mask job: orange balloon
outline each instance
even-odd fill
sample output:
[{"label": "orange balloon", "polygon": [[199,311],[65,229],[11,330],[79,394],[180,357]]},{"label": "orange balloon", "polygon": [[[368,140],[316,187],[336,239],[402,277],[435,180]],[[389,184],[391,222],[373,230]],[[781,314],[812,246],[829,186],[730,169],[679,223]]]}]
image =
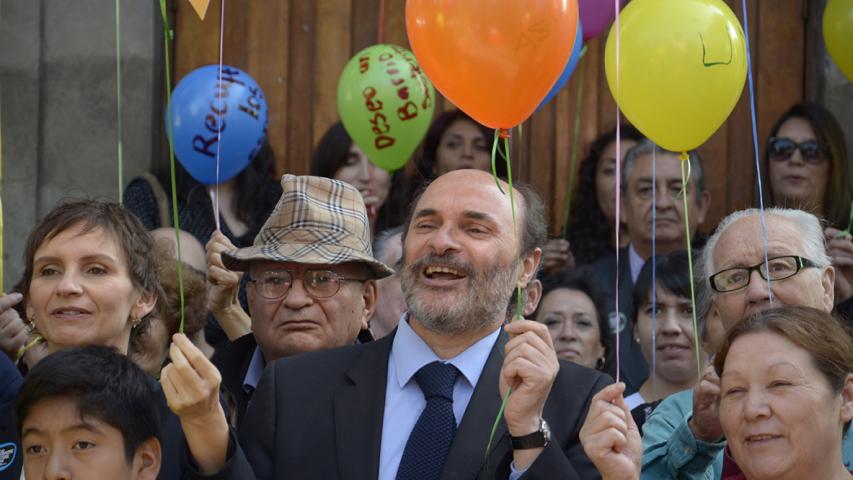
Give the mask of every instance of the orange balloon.
[{"label": "orange balloon", "polygon": [[558,79],[571,55],[578,22],[577,0],[408,0],[406,8],[407,33],[412,49],[422,68],[434,85],[445,97],[480,123],[489,127],[508,129],[520,124],[533,113]]}]

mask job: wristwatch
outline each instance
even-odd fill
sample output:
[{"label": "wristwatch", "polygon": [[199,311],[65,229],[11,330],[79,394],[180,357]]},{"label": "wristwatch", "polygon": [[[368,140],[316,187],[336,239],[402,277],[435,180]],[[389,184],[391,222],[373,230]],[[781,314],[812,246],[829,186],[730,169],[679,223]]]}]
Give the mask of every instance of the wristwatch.
[{"label": "wristwatch", "polygon": [[545,447],[550,440],[551,434],[547,423],[544,418],[540,418],[539,430],[529,434],[517,437],[511,436],[512,449],[516,450],[529,449]]}]

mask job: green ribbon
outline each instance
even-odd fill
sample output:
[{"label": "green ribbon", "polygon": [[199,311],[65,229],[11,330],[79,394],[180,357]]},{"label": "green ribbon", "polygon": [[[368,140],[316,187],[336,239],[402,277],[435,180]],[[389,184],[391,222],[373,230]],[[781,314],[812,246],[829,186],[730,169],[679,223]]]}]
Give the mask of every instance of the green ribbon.
[{"label": "green ribbon", "polygon": [[682,189],[681,191],[683,203],[686,246],[688,258],[688,267],[689,275],[693,325],[694,333],[694,345],[696,357],[697,375],[697,385],[701,383],[702,375],[702,367],[700,353],[698,323],[696,313],[696,304],[692,252],[691,238],[689,226],[688,203],[688,192],[687,188],[689,179],[691,175],[691,165],[689,161],[689,156],[685,151],[679,157],[681,164]]},{"label": "green ribbon", "polygon": [[174,32],[171,30],[167,15],[166,0],[159,0],[163,24],[165,68],[165,78],[167,99],[168,131],[168,140],[170,160],[170,175],[173,221],[175,232],[176,241],[178,282],[179,286],[180,318],[179,332],[184,333],[185,316],[184,311],[185,306],[183,276],[183,265],[181,251],[177,196],[175,159],[173,137],[171,99],[171,78],[169,52],[169,42],[174,36]]},{"label": "green ribbon", "polygon": [[580,126],[580,119],[582,107],[582,103],[584,82],[584,69],[585,63],[584,56],[587,51],[587,47],[585,44],[580,53],[580,65],[578,73],[579,77],[574,119],[573,137],[570,158],[570,162],[568,186],[563,214],[563,223],[562,238],[566,238],[569,226],[571,203],[575,182],[577,147],[579,142]]},{"label": "green ribbon", "polygon": [[[511,386],[503,397],[499,410],[493,423],[487,445],[484,454],[484,460],[487,460],[490,453],[496,432],[504,413],[507,404],[513,388]],[[510,157],[510,148],[508,135],[504,135],[504,148],[505,156],[503,156],[506,163],[509,193],[513,222],[515,226],[516,217],[514,201],[512,173]],[[502,188],[496,170],[496,156],[499,139],[502,135],[500,130],[496,130],[492,150],[492,171],[494,179],[501,193],[505,193]],[[523,296],[522,289],[519,285],[516,290],[516,302],[514,319],[522,318],[523,314],[522,302]],[[519,133],[521,136],[521,127],[519,124]]]}]

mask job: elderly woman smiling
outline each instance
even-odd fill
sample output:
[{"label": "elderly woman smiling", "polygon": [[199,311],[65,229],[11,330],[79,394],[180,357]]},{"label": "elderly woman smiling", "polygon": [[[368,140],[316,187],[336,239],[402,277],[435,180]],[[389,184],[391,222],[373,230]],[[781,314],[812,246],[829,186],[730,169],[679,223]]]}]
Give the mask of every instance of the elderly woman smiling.
[{"label": "elderly woman smiling", "polygon": [[[853,477],[842,462],[843,436],[849,429],[853,413],[853,339],[843,325],[830,314],[813,308],[787,306],[756,313],[731,329],[714,363],[721,380],[719,411],[720,423],[740,472],[725,472],[723,478],[730,480],[795,480],[806,479],[839,480]],[[585,452],[606,480],[639,479],[643,450],[639,432],[622,397],[626,385],[620,383],[607,386],[595,395],[579,436]]]},{"label": "elderly woman smiling", "polygon": [[721,379],[720,422],[735,460],[743,473],[741,477],[749,480],[820,479],[850,479],[851,475],[842,463],[842,436],[849,428],[853,410],[853,339],[837,319],[825,312],[805,307],[784,307],[755,314],[731,330],[721,351],[715,359],[715,367]]}]

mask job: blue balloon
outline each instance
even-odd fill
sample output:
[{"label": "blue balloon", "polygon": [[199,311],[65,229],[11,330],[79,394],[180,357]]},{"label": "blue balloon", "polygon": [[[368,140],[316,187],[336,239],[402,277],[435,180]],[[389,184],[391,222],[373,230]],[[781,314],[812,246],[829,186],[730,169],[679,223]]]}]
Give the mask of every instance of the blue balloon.
[{"label": "blue balloon", "polygon": [[562,74],[541,103],[538,108],[542,108],[546,104],[554,97],[555,97],[562,88],[568,81],[575,69],[580,59],[583,41],[583,37],[581,24],[579,19],[578,23],[576,36],[571,55]]},{"label": "blue balloon", "polygon": [[[219,147],[219,183],[225,182],[238,174],[249,165],[265,141],[268,121],[268,108],[263,91],[248,74],[236,68],[223,65],[221,84],[219,78],[219,65],[207,65],[190,72],[178,84],[172,93],[171,102],[173,143],[176,156],[185,169],[199,182],[208,185],[217,184],[216,165],[217,147]],[[166,127],[168,133],[169,111],[166,115]]]}]

